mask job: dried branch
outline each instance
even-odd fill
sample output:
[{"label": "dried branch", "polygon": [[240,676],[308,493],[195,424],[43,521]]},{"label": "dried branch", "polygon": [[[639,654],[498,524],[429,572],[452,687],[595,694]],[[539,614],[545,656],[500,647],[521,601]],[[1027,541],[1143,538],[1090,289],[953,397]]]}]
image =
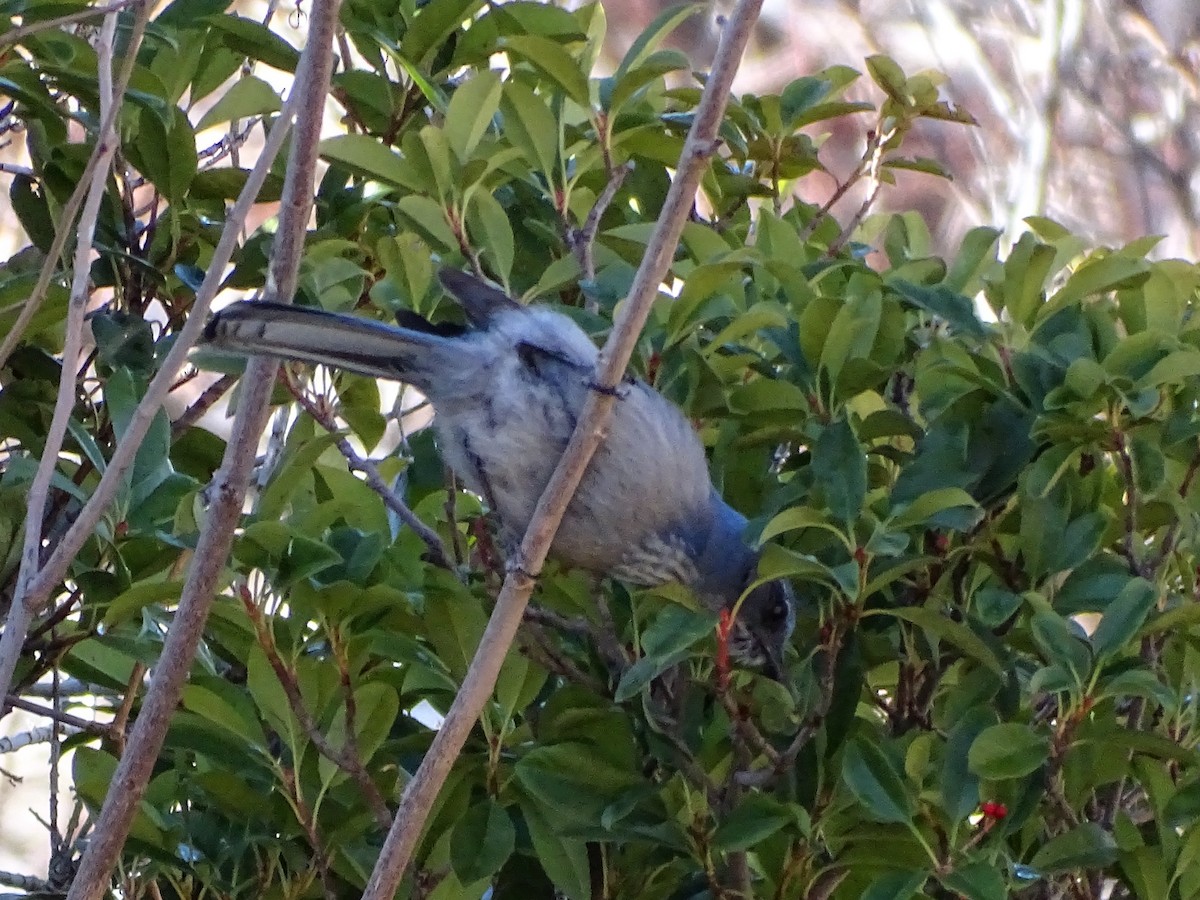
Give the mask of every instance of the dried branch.
[{"label": "dried branch", "polygon": [[620,383],[673,255],[710,156],[715,152],[717,133],[737,66],[761,7],[761,0],[739,0],[726,25],[673,181],[622,312],[597,361],[594,380],[599,389],[591,392],[569,443],[538,504],[460,690],[412,781],[407,785],[397,814],[363,896],[363,900],[391,900],[414,853],[433,802],[493,690],[504,658],[513,641],[558,525],[603,435],[616,398],[614,387]]}]

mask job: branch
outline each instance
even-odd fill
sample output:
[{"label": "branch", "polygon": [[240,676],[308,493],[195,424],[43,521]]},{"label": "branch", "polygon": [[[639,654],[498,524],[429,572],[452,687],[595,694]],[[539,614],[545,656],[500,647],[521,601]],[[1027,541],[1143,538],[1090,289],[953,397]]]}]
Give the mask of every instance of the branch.
[{"label": "branch", "polygon": [[147,12],[150,5],[140,0],[117,0],[109,5],[88,8],[69,14],[12,29],[0,34],[0,50],[17,43],[25,38],[43,31],[59,29],[63,26],[85,21],[92,18],[116,12],[140,3]]},{"label": "branch", "polygon": [[601,218],[611,204],[617,193],[633,169],[632,163],[628,163],[610,171],[607,183],[590,210],[582,228],[577,229],[566,224],[566,241],[579,262],[584,279],[593,283],[595,279],[594,243],[599,227]]},{"label": "branch", "polygon": [[279,654],[275,638],[263,615],[247,591],[241,591],[241,600],[254,629],[257,640],[286,696],[290,708],[301,728],[320,754],[348,774],[357,784],[380,828],[388,828],[392,823],[392,817],[378,788],[371,779],[354,745],[352,726],[353,714],[351,708],[352,694],[348,689],[346,695],[346,744],[340,749],[336,749],[319,727],[306,706],[293,670],[286,666]]},{"label": "branch", "polygon": [[737,67],[763,0],[739,0],[726,25],[673,181],[626,302],[597,361],[594,380],[599,389],[591,392],[569,443],[538,504],[460,690],[430,748],[403,795],[397,814],[363,896],[363,900],[391,900],[412,857],[433,803],[491,693],[555,533],[586,468],[603,437],[616,398],[615,393],[670,264],[709,158],[715,151],[717,134]]},{"label": "branch", "polygon": [[[114,149],[113,140],[121,99],[131,76],[136,55],[150,12],[150,3],[142,1],[129,39],[127,55],[108,96],[111,100],[111,108],[106,111],[102,103],[101,124],[95,145],[77,185],[61,212],[58,225],[34,286],[24,303],[16,321],[0,345],[0,369],[4,366],[42,303],[63,254],[70,228],[89,190],[97,167],[106,171]],[[101,70],[106,78],[111,72],[111,67],[100,60]],[[1,49],[8,35],[4,35],[0,42]]]},{"label": "branch", "polygon": [[[97,135],[90,176],[80,181],[87,184],[82,210],[76,230],[72,283],[66,323],[61,375],[52,418],[41,458],[29,491],[21,562],[12,604],[0,644],[0,695],[8,692],[19,655],[38,607],[28,601],[28,589],[40,566],[43,541],[43,528],[49,492],[76,397],[75,373],[79,370],[84,351],[83,342],[84,320],[89,293],[90,259],[97,220],[111,162],[118,143],[115,126],[121,96],[115,92],[112,77],[117,16],[114,12],[104,20],[97,43],[99,91],[101,117],[105,125]],[[58,231],[65,241],[68,219]]]},{"label": "branch", "polygon": [[193,426],[200,419],[231,389],[238,378],[233,375],[223,375],[201,393],[199,397],[171,424],[171,436],[172,442]]},{"label": "branch", "polygon": [[437,566],[452,572],[457,570],[438,534],[417,516],[399,496],[386,484],[373,461],[358,454],[348,440],[339,434],[340,430],[327,404],[323,401],[315,401],[307,396],[289,372],[285,370],[284,383],[298,404],[331,435],[337,435],[336,445],[352,470],[362,472],[369,487],[376,492],[387,506],[422,539],[429,551],[431,559]]},{"label": "branch", "polygon": [[110,731],[110,726],[102,723],[86,720],[50,707],[46,707],[32,703],[21,698],[9,695],[4,698],[3,706],[21,710],[56,721],[69,728],[82,732],[86,732],[105,737]]},{"label": "branch", "polygon": [[[106,892],[189,673],[240,517],[259,438],[266,423],[276,363],[258,358],[249,364],[233,429],[221,467],[213,482],[213,502],[198,542],[181,598],[151,683],[95,824],[94,835],[82,858],[67,900],[97,900]],[[290,299],[295,290],[299,261],[312,203],[317,141],[330,77],[333,36],[340,0],[315,0],[311,27],[291,95],[265,146],[262,159],[247,183],[238,207],[254,198],[270,163],[278,151],[292,115],[296,113],[296,136],[289,160],[265,295],[277,302]],[[153,386],[161,385],[157,396],[148,396],[138,411],[151,404],[148,420],[173,382],[188,347],[195,340],[245,215],[228,223],[214,261],[190,316]],[[129,434],[121,447],[141,440]],[[170,359],[179,351],[174,366]]]}]

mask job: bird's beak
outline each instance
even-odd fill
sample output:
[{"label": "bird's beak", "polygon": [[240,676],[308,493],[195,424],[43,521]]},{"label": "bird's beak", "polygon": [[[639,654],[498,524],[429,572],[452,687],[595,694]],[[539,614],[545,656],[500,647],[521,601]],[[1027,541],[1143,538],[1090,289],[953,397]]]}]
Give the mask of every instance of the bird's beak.
[{"label": "bird's beak", "polygon": [[760,641],[759,644],[763,658],[762,671],[768,678],[784,685],[784,672],[782,654],[779,648],[774,647],[765,641]]}]

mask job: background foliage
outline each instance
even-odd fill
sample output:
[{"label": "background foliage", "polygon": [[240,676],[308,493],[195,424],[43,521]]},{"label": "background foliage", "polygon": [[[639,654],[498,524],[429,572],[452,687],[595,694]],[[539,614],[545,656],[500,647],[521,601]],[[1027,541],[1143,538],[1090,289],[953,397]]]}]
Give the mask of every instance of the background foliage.
[{"label": "background foliage", "polygon": [[[873,56],[862,74],[839,66],[730,104],[717,159],[673,264],[679,296],[661,298],[634,366],[688,412],[710,449],[714,481],[768,543],[765,573],[794,577],[804,603],[784,683],[715,669],[715,623],[676,589],[640,592],[555,570],[543,578],[525,635],[431,819],[407,893],[422,897],[692,897],[1119,896],[1200,897],[1200,794],[1194,732],[1197,650],[1196,496],[1200,330],[1192,319],[1200,273],[1190,262],[1152,260],[1153,239],[1096,251],[1051,220],[1037,218],[1009,249],[991,228],[973,229],[947,259],[936,255],[917,215],[869,216],[870,201],[900,173],[939,189],[937,163],[907,155],[904,142],[918,119],[964,128],[969,118],[939,99],[937,80]],[[445,710],[466,667],[502,574],[478,500],[452,489],[428,433],[408,434],[381,468],[451,551],[452,570],[432,564],[428,548],[348,466],[333,437],[312,416],[279,417],[208,634],[126,852],[122,896],[353,896],[365,883],[396,797],[431,738],[414,708]],[[341,132],[330,137],[297,301],[388,319],[399,308],[452,317],[432,278],[436,261],[480,269],[520,296],[560,304],[600,339],[631,280],[699,93],[685,57],[658,44],[682,14],[664,14],[606,78],[591,72],[605,24],[601,8],[464,2],[380,4],[348,0],[335,94]],[[225,1],[177,0],[156,15],[138,57],[121,120],[121,160],[102,205],[93,270],[95,353],[79,374],[58,365],[66,281],[54,287],[1,376],[0,579],[10,600],[26,494],[60,377],[76,379],[78,402],[52,497],[51,537],[88,493],[182,319],[244,173],[239,158],[280,103],[262,74],[293,71],[298,53],[259,22],[225,14]],[[143,672],[154,665],[222,449],[221,437],[163,412],[144,445],[119,502],[28,641],[18,678],[25,694],[56,672],[98,700],[58,699],[68,711],[136,710]],[[86,31],[38,30],[6,51],[0,73],[34,165],[14,178],[8,199],[32,243],[0,268],[0,337],[10,328],[91,148],[67,138],[96,129],[96,57]],[[371,449],[393,434],[398,416],[369,379],[290,374],[293,392]],[[847,182],[867,199],[841,221],[790,196],[797,181],[824,170],[818,150],[828,129],[854,116],[872,122],[862,164]],[[104,798],[122,729],[73,736],[75,789],[90,808]],[[270,225],[247,236],[226,284],[252,292],[263,283]],[[228,139],[197,152],[196,131],[226,122]],[[58,849],[51,887],[69,877],[74,840]],[[846,100],[848,88],[870,79],[877,104]],[[225,379],[192,402],[201,410],[231,386]],[[23,8],[26,22],[62,13],[58,6]]]}]

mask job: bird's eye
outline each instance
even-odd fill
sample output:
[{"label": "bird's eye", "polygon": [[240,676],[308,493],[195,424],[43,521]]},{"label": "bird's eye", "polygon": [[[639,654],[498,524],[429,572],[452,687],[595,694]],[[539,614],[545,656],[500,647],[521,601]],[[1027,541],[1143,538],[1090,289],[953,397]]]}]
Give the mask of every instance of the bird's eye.
[{"label": "bird's eye", "polygon": [[769,607],[766,614],[767,621],[774,623],[779,623],[786,620],[789,611],[788,604],[782,600],[778,600]]}]

